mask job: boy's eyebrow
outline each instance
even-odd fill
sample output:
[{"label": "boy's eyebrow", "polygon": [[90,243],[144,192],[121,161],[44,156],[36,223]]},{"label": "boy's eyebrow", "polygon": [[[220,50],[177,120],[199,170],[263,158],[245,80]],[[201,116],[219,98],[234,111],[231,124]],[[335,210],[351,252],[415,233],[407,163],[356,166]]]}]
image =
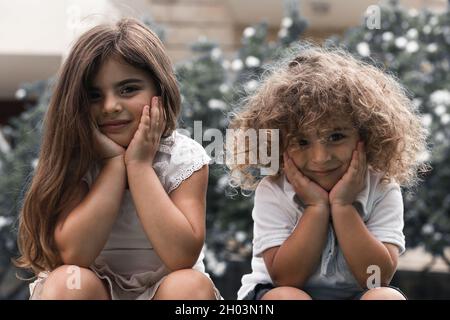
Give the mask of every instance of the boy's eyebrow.
[{"label": "boy's eyebrow", "polygon": [[350,127],[344,127],[340,126],[342,127],[333,127],[335,128],[331,127],[331,128],[320,129],[316,132],[327,132],[344,131],[350,131],[353,129]]},{"label": "boy's eyebrow", "polygon": [[327,130],[330,131],[348,131],[353,129],[349,127],[336,127],[331,130]]}]

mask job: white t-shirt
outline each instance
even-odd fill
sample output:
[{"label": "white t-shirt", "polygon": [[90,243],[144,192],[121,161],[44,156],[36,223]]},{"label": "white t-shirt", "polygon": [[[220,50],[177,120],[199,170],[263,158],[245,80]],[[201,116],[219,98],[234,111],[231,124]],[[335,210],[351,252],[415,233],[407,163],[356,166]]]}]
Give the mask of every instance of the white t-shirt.
[{"label": "white t-shirt", "polygon": [[[303,212],[304,208],[293,188],[284,175],[277,177],[265,177],[259,184],[256,190],[252,215],[254,222],[254,230],[252,268],[252,273],[243,276],[242,285],[238,293],[238,299],[242,299],[259,283],[272,283],[271,279],[262,257],[262,253],[269,248],[279,246],[290,236],[297,224]],[[359,213],[369,231],[380,241],[396,245],[401,255],[405,250],[405,240],[403,232],[403,201],[400,186],[396,183],[381,184],[382,174],[368,170],[365,187],[358,195],[353,204]],[[307,281],[303,289],[315,299],[344,299],[356,294],[362,290],[350,270],[340,249],[331,223],[330,222],[327,241],[322,253],[321,262],[317,269]]]}]

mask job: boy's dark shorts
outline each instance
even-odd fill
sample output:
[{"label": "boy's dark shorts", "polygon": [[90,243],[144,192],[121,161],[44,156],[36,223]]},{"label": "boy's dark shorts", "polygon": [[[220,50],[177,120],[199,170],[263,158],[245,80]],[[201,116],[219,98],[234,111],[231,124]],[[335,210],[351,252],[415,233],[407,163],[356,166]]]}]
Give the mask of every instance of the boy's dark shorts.
[{"label": "boy's dark shorts", "polygon": [[[265,283],[261,284],[262,283],[255,285],[254,289],[249,292],[243,299],[244,300],[261,300],[264,294],[265,294],[276,287],[269,283]],[[362,291],[356,295],[350,298],[350,300],[360,300],[361,298],[369,289],[367,289]],[[405,298],[406,299],[407,299],[406,295],[398,288],[390,285],[389,286],[385,286],[395,290],[402,294]]]}]

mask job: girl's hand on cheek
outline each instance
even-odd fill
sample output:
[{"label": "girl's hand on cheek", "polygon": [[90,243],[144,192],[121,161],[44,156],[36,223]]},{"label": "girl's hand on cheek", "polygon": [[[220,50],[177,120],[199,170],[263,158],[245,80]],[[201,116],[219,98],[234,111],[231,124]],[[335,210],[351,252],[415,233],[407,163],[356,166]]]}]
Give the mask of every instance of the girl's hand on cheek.
[{"label": "girl's hand on cheek", "polygon": [[367,169],[366,157],[363,142],[359,141],[357,145],[357,149],[353,151],[352,159],[347,171],[330,192],[329,196],[331,205],[338,205],[342,206],[351,205],[355,201],[356,197],[365,187],[365,180]]},{"label": "girl's hand on cheek", "polygon": [[94,141],[94,148],[102,160],[106,160],[118,156],[122,156],[125,154],[125,150],[123,147],[112,140],[104,134],[95,126],[93,131]]},{"label": "girl's hand on cheek", "polygon": [[160,141],[165,125],[164,113],[160,97],[153,97],[152,100],[151,107],[147,105],[144,106],[139,126],[134,135],[134,136],[126,150],[125,157],[125,164],[128,165],[134,163],[147,164],[151,166],[153,163],[154,158],[159,147]]},{"label": "girl's hand on cheek", "polygon": [[296,166],[293,161],[289,156],[287,152],[283,153],[284,163],[284,171],[288,180],[293,187],[296,193],[305,205],[310,206],[322,206],[328,208],[329,205],[328,200],[328,192],[321,187],[316,183],[304,175]]}]

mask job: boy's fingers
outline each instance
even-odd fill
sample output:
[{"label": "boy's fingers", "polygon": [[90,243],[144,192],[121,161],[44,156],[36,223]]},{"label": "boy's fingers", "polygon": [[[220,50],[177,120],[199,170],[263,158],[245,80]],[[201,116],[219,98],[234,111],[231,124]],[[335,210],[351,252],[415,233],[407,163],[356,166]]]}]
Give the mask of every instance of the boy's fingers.
[{"label": "boy's fingers", "polygon": [[145,124],[148,124],[149,122],[149,106],[147,105],[145,105],[143,109],[142,115],[141,118],[141,122]]}]

